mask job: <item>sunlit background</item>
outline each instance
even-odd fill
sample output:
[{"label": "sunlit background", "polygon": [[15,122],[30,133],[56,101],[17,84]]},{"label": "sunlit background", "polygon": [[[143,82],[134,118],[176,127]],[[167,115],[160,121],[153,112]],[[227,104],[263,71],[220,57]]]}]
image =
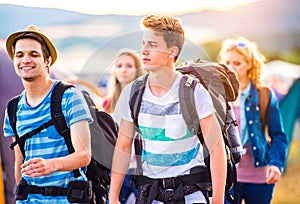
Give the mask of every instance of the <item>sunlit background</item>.
[{"label": "sunlit background", "polygon": [[[255,42],[268,59],[264,72],[265,80],[276,92],[279,98],[282,99],[289,94],[295,96],[300,90],[295,88],[291,94],[290,89],[300,77],[300,0],[294,0],[167,0],[153,0],[149,1],[139,0],[74,0],[70,1],[58,0],[0,0],[0,37],[1,49],[3,50],[5,40],[10,33],[23,29],[30,24],[34,24],[38,26],[52,39],[58,50],[58,60],[52,68],[52,76],[59,79],[80,80],[82,87],[93,91],[97,90],[105,94],[108,79],[116,53],[123,48],[132,48],[139,53],[141,32],[140,27],[140,20],[145,15],[153,13],[171,15],[180,18],[184,26],[186,34],[186,41],[181,60],[185,60],[193,58],[200,58],[215,61],[219,50],[221,41],[225,38],[242,35]],[[282,187],[275,194],[275,203],[300,203],[299,199],[294,200],[293,196],[300,199],[300,195],[296,187],[295,179],[287,180],[282,180]],[[299,122],[294,126],[294,121],[291,122],[289,136],[290,140],[299,138]],[[293,144],[290,151],[291,155],[300,155],[298,146]],[[9,78],[4,71],[0,74],[2,85]],[[296,100],[291,97],[288,107],[296,106],[300,108],[300,104],[294,104]],[[293,197],[286,198],[287,193],[281,189],[288,189],[289,194]],[[9,157],[5,157],[3,162],[10,162]],[[297,162],[296,169],[300,170],[299,162]],[[9,88],[3,85],[2,91]],[[1,144],[1,153],[3,154],[3,144]],[[284,194],[282,201],[280,194]],[[9,178],[10,174],[3,176]],[[293,159],[288,164],[293,164]],[[3,61],[1,57],[0,66]],[[13,65],[9,64],[6,68]]]},{"label": "sunlit background", "polygon": [[[270,60],[279,58],[289,62],[299,64],[300,60],[297,56],[300,42],[299,35],[300,29],[298,19],[300,20],[298,0],[289,0],[285,1],[275,0],[202,0],[195,1],[191,0],[184,1],[180,0],[166,1],[157,0],[147,1],[131,0],[127,1],[115,0],[110,1],[86,0],[61,1],[57,0],[48,1],[30,0],[0,0],[0,15],[1,29],[0,38],[4,39],[12,32],[23,29],[29,24],[35,24],[41,27],[50,37],[54,42],[59,51],[59,57],[55,67],[59,67],[60,70],[66,71],[70,74],[92,75],[94,79],[89,78],[95,83],[97,74],[108,69],[117,50],[125,46],[138,50],[140,43],[134,35],[140,31],[140,21],[143,15],[154,13],[174,15],[181,19],[185,28],[187,40],[203,50],[198,53],[186,46],[187,56],[215,60],[222,39],[233,36],[242,35],[258,43],[261,49]],[[98,68],[84,68],[86,61],[98,50]],[[127,43],[118,40],[127,34]]]},{"label": "sunlit background", "polygon": [[147,13],[161,13],[175,15],[183,14],[193,12],[197,12],[209,9],[223,11],[229,10],[252,2],[258,1],[260,0],[201,0],[195,1],[191,0],[187,1],[175,0],[170,1],[170,0],[163,1],[159,0],[152,0],[151,2],[138,0],[131,0],[127,1],[117,0],[104,1],[94,0],[73,0],[72,3],[68,1],[54,0],[46,0],[42,1],[36,0],[26,0],[26,3],[22,0],[2,0],[1,3],[5,4],[26,5],[24,6],[47,8],[54,8],[67,10],[74,11],[82,13],[99,15],[100,14],[108,14],[131,15],[143,15]]}]

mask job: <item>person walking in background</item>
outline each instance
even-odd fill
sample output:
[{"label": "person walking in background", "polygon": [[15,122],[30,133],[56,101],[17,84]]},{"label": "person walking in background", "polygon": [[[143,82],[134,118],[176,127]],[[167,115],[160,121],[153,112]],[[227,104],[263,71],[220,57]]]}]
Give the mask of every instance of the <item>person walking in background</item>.
[{"label": "person walking in background", "polygon": [[[138,116],[138,125],[141,131],[141,137],[143,146],[142,153],[143,162],[142,167],[143,175],[135,175],[141,179],[137,182],[138,188],[137,203],[159,203],[163,202],[172,203],[205,203],[209,202],[206,192],[202,192],[197,185],[198,180],[201,179],[201,170],[204,165],[203,150],[198,137],[189,131],[182,115],[179,102],[179,86],[183,75],[175,70],[175,64],[183,47],[184,41],[184,30],[179,19],[173,17],[150,15],[143,18],[142,23],[143,27],[142,54],[143,69],[149,72],[144,93],[142,97],[140,112]],[[200,83],[195,86],[194,97],[202,100],[195,100],[199,123],[206,143],[210,152],[213,188],[212,203],[223,203],[226,175],[226,155],[221,133],[215,114],[214,108],[209,94]],[[118,199],[125,174],[128,168],[135,129],[131,111],[129,106],[132,83],[123,89],[114,112],[121,119],[118,137],[114,152],[111,185],[109,199],[111,204],[119,203]]]},{"label": "person walking in background", "polygon": [[[140,76],[144,73],[142,69],[142,63],[140,58],[133,50],[127,49],[122,49],[117,55],[113,67],[113,71],[110,82],[112,83],[112,88],[109,93],[109,97],[103,102],[103,110],[112,115],[117,123],[120,124],[120,119],[115,118],[113,112],[122,90],[125,86]],[[121,204],[125,204],[129,197],[133,192],[136,197],[137,191],[134,182],[132,178],[132,173],[136,165],[136,160],[132,157],[129,169],[125,177],[122,187],[120,197]]]},{"label": "person walking in background", "polygon": [[[267,107],[265,115],[261,116],[261,111],[263,112],[262,104],[261,100],[265,97],[259,94],[263,86],[261,82],[261,69],[263,68],[265,58],[258,50],[256,44],[243,37],[238,37],[235,39],[226,39],[222,42],[222,46],[218,56],[220,61],[237,72],[238,77],[240,84],[240,91],[238,99],[233,104],[234,109],[239,126],[241,139],[244,150],[244,155],[238,165],[237,170],[237,175],[239,199],[239,204],[243,199],[248,204],[258,203],[263,204],[271,203],[275,185],[280,179],[287,158],[287,138],[284,132],[281,115],[278,107],[278,103],[275,95],[273,91],[269,88],[269,103]],[[265,126],[267,129],[268,136],[266,136]],[[266,123],[262,122],[266,119]]]},{"label": "person walking in background", "polygon": [[[25,90],[21,94],[17,102],[16,113],[16,127],[15,132],[8,117],[8,109],[6,109],[4,123],[4,136],[12,138],[16,145],[14,146],[15,160],[15,180],[18,185],[16,189],[16,195],[17,203],[69,203],[70,198],[80,203],[82,197],[86,197],[90,189],[83,188],[87,183],[83,167],[87,166],[91,160],[89,123],[91,123],[92,119],[86,103],[80,91],[74,88],[70,88],[65,91],[62,97],[62,103],[61,107],[68,127],[70,128],[71,142],[74,149],[74,153],[69,153],[66,142],[63,136],[59,134],[51,123],[52,119],[50,110],[51,98],[54,89],[59,82],[49,78],[50,67],[55,63],[57,56],[57,52],[55,47],[49,38],[35,25],[30,25],[25,30],[13,33],[8,38],[6,42],[6,47],[8,54],[13,61],[16,73],[21,79]],[[22,139],[29,135],[27,134],[42,127],[42,130],[24,140]],[[75,170],[79,172],[75,177]],[[74,187],[71,189],[71,183]]]},{"label": "person walking in background", "polygon": [[105,112],[112,114],[114,110],[119,97],[122,90],[125,86],[143,74],[142,65],[140,57],[132,50],[128,49],[123,49],[121,50],[120,50],[115,59],[112,76],[109,82],[109,84],[110,82],[112,87],[110,88],[109,86],[109,91],[108,96],[103,102],[102,107]]}]

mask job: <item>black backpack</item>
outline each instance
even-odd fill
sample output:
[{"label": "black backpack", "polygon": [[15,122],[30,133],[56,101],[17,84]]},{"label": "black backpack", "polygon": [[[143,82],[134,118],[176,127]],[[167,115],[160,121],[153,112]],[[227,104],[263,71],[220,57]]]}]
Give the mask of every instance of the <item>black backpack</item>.
[{"label": "black backpack", "polygon": [[[94,194],[94,197],[91,203],[104,204],[108,198],[108,186],[110,182],[110,175],[115,142],[116,142],[118,130],[118,126],[109,114],[105,112],[97,110],[96,106],[88,93],[84,91],[82,92],[90,110],[90,112],[94,122],[90,124],[91,140],[92,154],[92,158],[90,163],[87,167],[86,175],[89,181],[91,181]],[[43,129],[53,124],[58,132],[63,136],[66,142],[69,152],[70,153],[75,152],[71,142],[70,131],[66,124],[64,116],[62,112],[61,105],[62,96],[66,89],[75,86],[59,82],[54,88],[51,98],[51,113],[52,119],[36,129],[21,137],[19,137],[16,131],[16,115],[19,96],[15,97],[9,101],[8,106],[7,105],[9,119],[16,136],[16,141],[11,144],[11,150],[18,143],[24,157],[25,157],[24,145],[26,140]],[[75,177],[80,176],[78,168],[74,172]]]},{"label": "black backpack", "polygon": [[[227,175],[225,191],[227,200],[233,203],[237,203],[237,190],[236,169],[235,165],[239,162],[242,156],[242,148],[239,134],[236,127],[237,125],[233,111],[228,102],[236,99],[238,95],[239,83],[234,72],[224,65],[196,59],[198,60],[185,62],[179,66],[176,70],[184,74],[179,87],[179,101],[184,119],[191,132],[198,135],[200,142],[205,146],[204,141],[199,124],[197,113],[195,107],[194,94],[193,92],[196,84],[200,82],[208,91],[212,98],[213,104],[217,112],[217,116],[222,132],[226,148],[227,160]],[[145,89],[148,75],[146,75],[134,81],[131,90],[129,103],[133,120],[134,121],[136,130],[139,131],[138,126],[138,116],[143,94]],[[142,147],[140,138],[135,139],[135,151],[137,155],[137,174],[142,174],[141,166],[142,164],[141,157]],[[207,167],[207,189],[211,194],[211,177],[210,172],[209,157],[207,148],[204,148],[204,155],[208,155],[205,159],[205,163]],[[228,193],[234,186],[234,198]]]}]

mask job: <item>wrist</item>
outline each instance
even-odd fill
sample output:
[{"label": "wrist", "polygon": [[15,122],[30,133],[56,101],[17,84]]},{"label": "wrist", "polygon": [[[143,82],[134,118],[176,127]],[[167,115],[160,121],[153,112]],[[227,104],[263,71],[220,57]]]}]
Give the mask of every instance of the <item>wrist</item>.
[{"label": "wrist", "polygon": [[110,192],[109,195],[109,201],[118,201],[119,197],[119,195],[112,192]]}]

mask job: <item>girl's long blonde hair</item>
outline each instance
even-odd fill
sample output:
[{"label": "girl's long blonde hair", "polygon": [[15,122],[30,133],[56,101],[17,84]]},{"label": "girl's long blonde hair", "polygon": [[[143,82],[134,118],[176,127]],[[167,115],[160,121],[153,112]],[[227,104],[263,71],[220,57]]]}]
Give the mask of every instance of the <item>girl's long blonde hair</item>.
[{"label": "girl's long blonde hair", "polygon": [[234,38],[230,38],[226,39],[222,42],[222,46],[218,56],[219,61],[222,62],[222,58],[223,54],[229,51],[234,51],[244,56],[244,57],[248,63],[251,63],[251,68],[248,72],[248,77],[254,86],[259,87],[261,86],[261,73],[264,66],[264,63],[266,59],[264,55],[258,50],[256,43],[250,41],[244,37],[240,36],[241,37]]}]

